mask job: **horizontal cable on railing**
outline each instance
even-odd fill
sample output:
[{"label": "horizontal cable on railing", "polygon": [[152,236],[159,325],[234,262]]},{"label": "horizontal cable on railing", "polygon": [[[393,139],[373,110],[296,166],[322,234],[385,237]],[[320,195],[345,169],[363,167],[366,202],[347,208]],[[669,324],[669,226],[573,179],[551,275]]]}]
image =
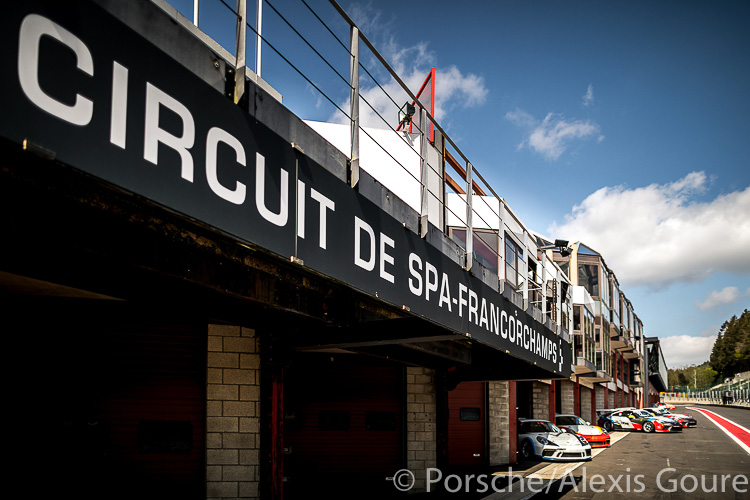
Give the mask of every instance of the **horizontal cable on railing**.
[{"label": "horizontal cable on railing", "polygon": [[269,0],[259,0],[261,1],[265,1],[277,14],[294,32],[308,47],[312,50],[343,80],[350,89],[352,88],[350,83],[348,79],[343,76],[329,63],[327,59],[320,54],[312,45],[274,6]]},{"label": "horizontal cable on railing", "polygon": [[342,41],[338,37],[322,19],[318,15],[307,3],[305,0],[300,0],[308,9],[329,32],[339,43],[351,57],[355,57],[351,52],[349,47]]},{"label": "horizontal cable on railing", "polygon": [[[343,110],[324,92],[314,83],[299,69],[288,59],[272,44],[255,30],[250,24],[246,22],[246,26],[254,33],[269,47],[312,86],[351,121],[352,119],[348,113]],[[225,0],[219,0],[223,3]]]}]

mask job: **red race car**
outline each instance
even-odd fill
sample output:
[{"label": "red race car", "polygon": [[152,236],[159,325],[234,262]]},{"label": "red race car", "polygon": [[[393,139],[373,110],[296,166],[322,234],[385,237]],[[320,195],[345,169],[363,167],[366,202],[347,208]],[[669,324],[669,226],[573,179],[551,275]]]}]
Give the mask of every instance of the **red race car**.
[{"label": "red race car", "polygon": [[572,415],[556,414],[556,425],[560,428],[582,436],[587,440],[592,448],[601,447],[609,447],[611,442],[609,433],[604,429],[598,426],[592,425],[576,415]]}]

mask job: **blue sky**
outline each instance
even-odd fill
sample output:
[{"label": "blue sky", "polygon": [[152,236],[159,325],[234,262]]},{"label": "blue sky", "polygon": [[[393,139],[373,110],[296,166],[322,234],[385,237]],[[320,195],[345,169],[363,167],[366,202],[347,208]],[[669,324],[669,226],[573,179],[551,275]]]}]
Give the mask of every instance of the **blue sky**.
[{"label": "blue sky", "polygon": [[[381,0],[340,4],[415,92],[430,68],[436,66],[436,118],[469,159],[530,228],[548,236],[583,241],[602,253],[644,324],[646,335],[660,337],[670,367],[706,361],[720,324],[750,306],[750,31],[750,3],[743,1],[631,1],[486,1],[466,2]],[[266,5],[263,35],[279,48],[292,48],[290,59],[328,95],[327,99],[265,46],[262,76],[284,95],[284,103],[304,119],[335,120],[342,118],[330,101],[345,108],[348,92],[340,78],[316,58]],[[299,0],[277,0],[274,4],[321,53],[331,54],[334,68],[347,77],[349,64],[345,53]],[[215,1],[202,0],[202,28],[229,46],[235,32],[218,27],[228,12]],[[306,1],[343,41],[348,41],[347,28],[325,0]],[[386,99],[368,91],[367,81],[362,92],[386,116],[396,116]],[[365,52],[361,59],[385,88],[393,88]],[[172,2],[190,17],[192,1]]]}]

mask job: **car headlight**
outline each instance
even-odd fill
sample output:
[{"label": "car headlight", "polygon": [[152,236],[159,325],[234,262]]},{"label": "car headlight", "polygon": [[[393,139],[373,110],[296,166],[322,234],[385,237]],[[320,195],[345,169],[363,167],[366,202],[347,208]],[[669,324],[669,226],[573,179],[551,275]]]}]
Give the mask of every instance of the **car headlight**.
[{"label": "car headlight", "polygon": [[553,446],[558,446],[557,444],[547,439],[542,436],[537,436],[536,439],[538,442],[544,445]]},{"label": "car headlight", "polygon": [[576,436],[581,443],[583,445],[587,445],[589,444],[587,440],[582,436],[578,434],[576,434]]}]

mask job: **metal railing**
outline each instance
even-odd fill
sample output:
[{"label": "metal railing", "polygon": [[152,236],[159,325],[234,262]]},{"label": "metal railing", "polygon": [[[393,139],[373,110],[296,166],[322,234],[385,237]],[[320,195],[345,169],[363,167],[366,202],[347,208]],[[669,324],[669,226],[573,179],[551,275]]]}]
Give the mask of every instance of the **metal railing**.
[{"label": "metal railing", "polygon": [[[555,280],[558,287],[564,275],[556,264],[547,262],[546,254],[536,243],[532,234],[495,191],[428,110],[427,104],[420,101],[357,25],[335,0],[315,3],[315,9],[305,0],[291,7],[286,2],[283,9],[273,0],[231,0],[234,6],[224,0],[194,0],[188,13],[182,0],[183,13],[210,37],[214,38],[235,57],[237,81],[234,94],[235,103],[240,100],[246,74],[264,80],[283,95],[287,107],[303,118],[310,112],[309,95],[318,95],[318,106],[331,110],[327,120],[349,126],[348,147],[340,148],[348,158],[348,183],[356,187],[363,166],[362,141],[391,163],[413,189],[403,199],[419,214],[419,228],[415,228],[421,237],[427,237],[429,223],[451,237],[451,227],[465,229],[463,242],[453,238],[465,251],[463,266],[468,270],[474,268],[478,259],[477,243],[493,250],[497,262],[490,262],[490,273],[497,273],[498,290],[560,334],[561,328],[550,319],[561,315],[547,310],[547,282]],[[515,271],[520,278],[506,287],[504,240],[510,237],[524,251]],[[398,132],[395,121],[384,116],[396,116],[404,101],[414,103],[419,120],[412,120],[414,134]],[[363,112],[391,135],[389,140],[400,141],[402,153],[394,154],[376,131],[363,122]],[[529,262],[538,268],[541,283],[530,283]],[[227,35],[227,16],[233,17],[236,27],[234,38]],[[252,54],[254,71],[246,69],[246,54]],[[536,293],[543,297],[531,307],[528,300]],[[306,99],[299,99],[299,81],[303,86]],[[456,172],[456,180],[446,172],[446,164]],[[373,175],[399,197],[400,192]],[[221,22],[211,20],[218,12],[225,17]],[[179,9],[180,0],[166,0]],[[564,298],[557,294],[556,310]],[[434,140],[430,141],[430,127],[434,127]]]}]

